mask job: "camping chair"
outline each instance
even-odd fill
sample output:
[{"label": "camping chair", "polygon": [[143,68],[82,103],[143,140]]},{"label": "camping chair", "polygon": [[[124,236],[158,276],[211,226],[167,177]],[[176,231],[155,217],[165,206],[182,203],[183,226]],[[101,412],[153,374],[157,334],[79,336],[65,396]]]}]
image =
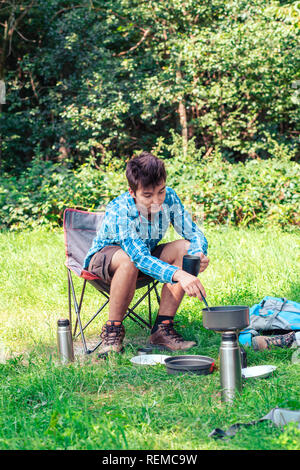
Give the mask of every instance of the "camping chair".
[{"label": "camping chair", "polygon": [[[63,226],[64,230],[66,257],[65,266],[67,267],[68,285],[68,293],[69,319],[72,331],[72,300],[76,319],[72,338],[76,339],[80,335],[82,340],[84,353],[89,354],[95,351],[101,343],[101,341],[92,349],[88,349],[85,336],[85,330],[92,321],[96,318],[109,302],[110,285],[105,282],[99,277],[82,268],[85,257],[100,226],[104,216],[104,212],[90,212],[71,208],[67,208],[64,212]],[[144,328],[152,328],[151,307],[151,292],[154,290],[158,304],[160,299],[157,288],[158,281],[146,275],[139,275],[137,280],[136,289],[147,287],[147,291],[142,296],[132,307],[128,308],[124,319],[128,317]],[[81,314],[85,290],[87,282],[97,289],[105,298],[104,303],[85,325],[82,324],[81,318]],[[136,313],[136,307],[147,297],[148,301],[148,319],[146,320]],[[83,279],[83,283],[80,295],[80,299],[78,303],[73,280],[72,273]],[[76,331],[79,326],[79,332]]]}]

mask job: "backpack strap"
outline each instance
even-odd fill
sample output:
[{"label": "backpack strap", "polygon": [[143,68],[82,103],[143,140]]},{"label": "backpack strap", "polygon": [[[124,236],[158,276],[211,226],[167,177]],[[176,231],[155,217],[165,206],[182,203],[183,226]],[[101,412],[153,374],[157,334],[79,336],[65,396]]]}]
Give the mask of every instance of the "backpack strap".
[{"label": "backpack strap", "polygon": [[[275,318],[279,315],[287,301],[287,299],[286,298],[276,299],[271,298],[271,299],[264,300],[262,303],[262,307],[259,311],[259,316],[261,317],[265,315],[266,322],[264,328],[266,330],[272,329],[271,327],[273,322]],[[269,315],[268,316],[268,311],[271,311],[270,310],[274,312],[273,314]]]}]

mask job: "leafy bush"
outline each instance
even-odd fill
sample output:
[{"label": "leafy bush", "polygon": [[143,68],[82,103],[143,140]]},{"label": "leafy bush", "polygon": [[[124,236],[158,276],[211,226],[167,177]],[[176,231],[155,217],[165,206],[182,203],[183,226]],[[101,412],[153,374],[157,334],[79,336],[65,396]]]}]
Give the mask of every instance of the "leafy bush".
[{"label": "leafy bush", "polygon": [[[281,227],[286,229],[300,224],[299,214],[300,210],[299,164],[286,159],[252,160],[245,163],[232,164],[222,158],[220,152],[215,152],[210,159],[205,159],[198,162],[191,157],[186,159],[178,157],[166,161],[168,176],[167,184],[175,189],[187,208],[198,221],[202,216],[207,225],[224,224],[239,226],[262,225],[267,224]],[[7,175],[0,179],[0,219],[2,228],[19,229],[38,226],[55,227],[62,225],[63,210],[67,207],[79,207],[91,210],[98,210],[106,206],[108,202],[128,188],[124,170],[111,168],[106,171],[96,169],[91,161],[74,170],[54,163],[35,160],[31,166],[23,172],[20,178]]]},{"label": "leafy bush", "polygon": [[38,161],[34,160],[31,166],[23,172],[19,179],[6,175],[0,181],[0,215],[2,227],[9,227],[13,229],[21,229],[43,225],[51,227],[57,226],[62,223],[63,212],[66,207],[81,207],[92,210],[106,204],[116,195],[126,187],[123,175],[109,171],[105,173],[97,170],[89,164],[85,164],[76,170],[73,170],[55,163]]}]

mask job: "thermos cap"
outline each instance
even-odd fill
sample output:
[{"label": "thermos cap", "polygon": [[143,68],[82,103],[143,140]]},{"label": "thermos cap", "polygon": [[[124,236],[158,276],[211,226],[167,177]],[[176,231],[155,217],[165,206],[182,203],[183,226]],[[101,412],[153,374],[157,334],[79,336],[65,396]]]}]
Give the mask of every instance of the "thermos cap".
[{"label": "thermos cap", "polygon": [[59,327],[60,326],[69,326],[70,324],[69,319],[59,319],[57,323]]}]

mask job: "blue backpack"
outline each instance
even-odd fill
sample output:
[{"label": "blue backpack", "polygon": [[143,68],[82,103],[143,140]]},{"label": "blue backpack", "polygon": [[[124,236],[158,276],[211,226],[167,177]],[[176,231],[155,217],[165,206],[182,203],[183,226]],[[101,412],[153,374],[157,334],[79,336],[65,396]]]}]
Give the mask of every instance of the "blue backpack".
[{"label": "blue backpack", "polygon": [[252,336],[255,336],[267,331],[285,330],[289,331],[294,330],[300,330],[300,303],[288,300],[285,298],[279,298],[266,296],[261,302],[250,308],[250,323],[249,327],[241,331],[239,336],[239,340],[242,345],[251,346]]}]

